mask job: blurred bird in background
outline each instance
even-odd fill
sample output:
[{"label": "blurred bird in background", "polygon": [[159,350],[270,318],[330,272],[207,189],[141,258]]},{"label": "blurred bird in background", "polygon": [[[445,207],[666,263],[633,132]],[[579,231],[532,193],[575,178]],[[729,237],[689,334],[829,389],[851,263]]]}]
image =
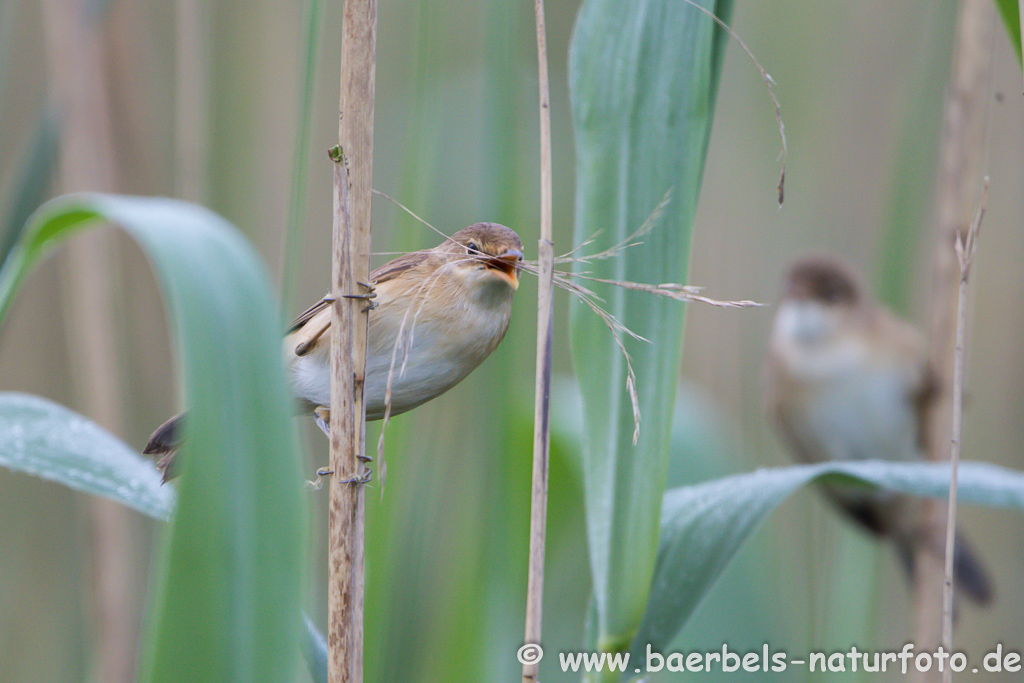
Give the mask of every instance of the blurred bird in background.
[{"label": "blurred bird in background", "polygon": [[[796,263],[787,275],[771,338],[767,377],[768,409],[782,438],[798,460],[808,463],[836,460],[869,460],[912,461],[921,459],[926,450],[928,409],[938,392],[935,376],[928,364],[924,340],[914,328],[865,296],[854,275],[842,264],[827,258],[814,258]],[[943,557],[945,551],[919,533],[919,498],[859,485],[824,484],[825,495],[846,514],[874,534],[892,541],[907,575],[912,577],[914,552],[920,547]],[[982,565],[958,531],[954,553],[954,578],[959,592],[980,604],[991,602],[993,589]]]},{"label": "blurred bird in background", "polygon": [[[437,397],[463,380],[493,352],[505,335],[510,322],[512,297],[519,284],[518,273],[523,256],[521,240],[515,231],[496,223],[478,223],[459,231],[432,249],[408,253],[385,264],[371,273],[371,294],[364,295],[370,303],[364,397],[367,421],[384,418],[390,383],[390,415],[398,415]],[[332,299],[329,295],[309,308],[294,321],[284,339],[284,359],[291,391],[302,407],[313,411],[315,421],[325,432],[329,431],[331,318]],[[153,433],[143,453],[157,456],[165,481],[174,475],[172,464],[181,439],[182,414],[169,419]]]}]

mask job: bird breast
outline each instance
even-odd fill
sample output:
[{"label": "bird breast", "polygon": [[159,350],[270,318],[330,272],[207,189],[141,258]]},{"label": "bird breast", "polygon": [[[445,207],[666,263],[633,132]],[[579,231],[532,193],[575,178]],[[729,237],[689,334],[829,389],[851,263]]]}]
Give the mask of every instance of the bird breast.
[{"label": "bird breast", "polygon": [[771,369],[774,384],[773,413],[803,459],[810,461],[882,459],[893,460],[911,460],[917,457],[917,415],[911,400],[911,379],[907,369],[887,358],[872,358],[860,340],[851,339],[812,350],[782,343],[776,338]]},{"label": "bird breast", "polygon": [[[511,311],[511,297],[494,305],[482,306],[468,299],[462,305],[432,297],[423,307],[384,300],[376,310],[370,312],[364,392],[367,420],[383,419],[390,382],[391,415],[400,414],[440,395],[462,380],[490,355],[507,332]],[[321,344],[311,353],[301,358],[292,354],[290,361],[290,377],[292,390],[297,397],[318,405],[330,405],[329,344]]]}]

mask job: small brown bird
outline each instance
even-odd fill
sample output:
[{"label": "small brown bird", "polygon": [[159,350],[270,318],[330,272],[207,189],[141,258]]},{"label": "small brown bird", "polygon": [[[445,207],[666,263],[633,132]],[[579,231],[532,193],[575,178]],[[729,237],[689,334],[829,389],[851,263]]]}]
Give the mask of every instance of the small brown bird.
[{"label": "small brown bird", "polygon": [[[789,271],[771,339],[767,377],[769,410],[787,446],[800,461],[809,462],[879,459],[910,462],[921,458],[926,448],[926,419],[930,403],[938,396],[936,378],[928,364],[923,337],[912,327],[866,297],[848,269],[831,259],[818,258],[799,262]],[[823,487],[829,499],[845,513],[876,535],[893,540],[905,570],[912,577],[914,550],[926,540],[919,530],[919,499],[889,491],[829,483]],[[959,590],[980,605],[991,601],[992,586],[982,566],[958,532],[954,556],[954,575]],[[944,548],[928,548],[942,557]]]},{"label": "small brown bird", "polygon": [[[433,249],[409,253],[385,264],[371,274],[374,298],[369,316],[364,401],[368,421],[384,418],[389,377],[391,382],[390,415],[398,415],[437,397],[460,382],[495,350],[509,327],[513,292],[519,287],[518,272],[523,256],[521,240],[515,231],[495,223],[477,223],[459,231]],[[284,339],[284,358],[291,392],[303,407],[313,410],[315,421],[326,432],[329,424],[331,297],[326,297],[302,313],[290,327]],[[180,423],[185,414],[170,419],[153,433],[143,453],[161,456],[157,463],[167,478],[173,475],[170,468],[180,440]]]}]

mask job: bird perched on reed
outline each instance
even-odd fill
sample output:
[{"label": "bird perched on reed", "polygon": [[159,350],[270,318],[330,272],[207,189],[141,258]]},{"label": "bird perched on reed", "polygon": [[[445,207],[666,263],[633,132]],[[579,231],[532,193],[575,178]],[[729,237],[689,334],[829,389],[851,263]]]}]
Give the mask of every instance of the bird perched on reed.
[{"label": "bird perched on reed", "polygon": [[[513,292],[519,287],[518,273],[523,256],[521,238],[511,229],[495,223],[476,223],[454,234],[436,247],[403,255],[379,267],[372,274],[364,395],[367,420],[384,418],[390,383],[390,415],[400,414],[431,400],[459,383],[491,354],[506,334],[510,321]],[[290,390],[301,406],[312,411],[317,424],[327,432],[329,422],[330,380],[331,297],[326,297],[302,313],[289,328],[282,345]],[[173,417],[155,430],[143,452],[156,456],[166,479],[173,475],[172,464],[181,436],[183,414]]]},{"label": "bird perched on reed", "polygon": [[[917,330],[865,296],[854,275],[844,266],[826,257],[798,261],[788,274],[771,337],[767,379],[769,410],[783,439],[798,460],[809,462],[878,459],[909,462],[920,459],[926,451],[928,411],[938,392],[937,380],[928,363],[924,341]],[[892,540],[907,574],[913,576],[913,556],[921,547],[942,557],[945,548],[935,546],[920,530],[919,498],[859,485],[824,484],[825,493],[844,513],[878,536]],[[954,578],[961,593],[981,604],[991,601],[992,587],[982,565],[958,532],[954,554]]]}]

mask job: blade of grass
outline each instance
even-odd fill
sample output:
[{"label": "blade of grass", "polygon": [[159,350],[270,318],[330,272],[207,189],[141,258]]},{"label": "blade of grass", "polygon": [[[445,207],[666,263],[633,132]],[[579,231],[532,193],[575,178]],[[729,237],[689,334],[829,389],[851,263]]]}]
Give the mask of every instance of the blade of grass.
[{"label": "blade of grass", "polygon": [[153,464],[98,425],[73,411],[40,397],[24,394],[5,392],[0,394],[0,464],[9,469],[60,483],[68,488],[108,498],[155,519],[165,520],[170,517],[175,499],[173,487],[162,486],[161,476]]},{"label": "blade of grass", "polygon": [[281,681],[292,675],[299,644],[299,593],[303,544],[302,503],[296,445],[280,358],[279,323],[268,279],[252,249],[226,221],[201,207],[174,200],[83,194],[55,199],[36,212],[0,273],[0,320],[4,317],[22,280],[41,257],[65,237],[101,220],[114,222],[133,238],[148,256],[166,295],[183,361],[186,396],[190,411],[185,433],[177,510],[165,536],[152,596],[141,680]]},{"label": "blade of grass", "polygon": [[[686,282],[693,216],[700,187],[717,86],[727,34],[696,8],[671,0],[622,3],[615,0],[587,0],[579,12],[570,50],[570,88],[577,149],[576,244],[588,239],[599,229],[593,248],[596,252],[620,243],[645,222],[669,191],[670,199],[641,245],[632,246],[620,258],[586,264],[589,274],[607,280],[639,282]],[[574,302],[572,306],[572,351],[584,398],[586,429],[584,465],[588,535],[600,648],[609,652],[626,649],[643,615],[658,547],[659,513],[665,482],[673,402],[676,391],[684,312],[670,300],[595,282],[594,291],[607,302],[608,313],[652,344],[623,339],[637,375],[636,391],[643,420],[638,439],[634,445],[634,414],[625,388],[628,371],[625,360],[599,318]],[[731,1],[701,3],[716,15],[727,20]]]},{"label": "blade of grass", "polygon": [[[662,533],[655,576],[643,620],[630,646],[631,660],[642,661],[648,644],[655,652],[665,650],[752,530],[779,504],[800,487],[821,479],[852,480],[920,496],[945,498],[949,493],[950,469],[949,464],[929,463],[896,463],[887,461],[839,462],[766,469],[670,490],[665,495],[661,519]],[[1024,473],[988,464],[962,462],[959,471],[959,494],[961,501],[986,506],[1024,509]]]}]

